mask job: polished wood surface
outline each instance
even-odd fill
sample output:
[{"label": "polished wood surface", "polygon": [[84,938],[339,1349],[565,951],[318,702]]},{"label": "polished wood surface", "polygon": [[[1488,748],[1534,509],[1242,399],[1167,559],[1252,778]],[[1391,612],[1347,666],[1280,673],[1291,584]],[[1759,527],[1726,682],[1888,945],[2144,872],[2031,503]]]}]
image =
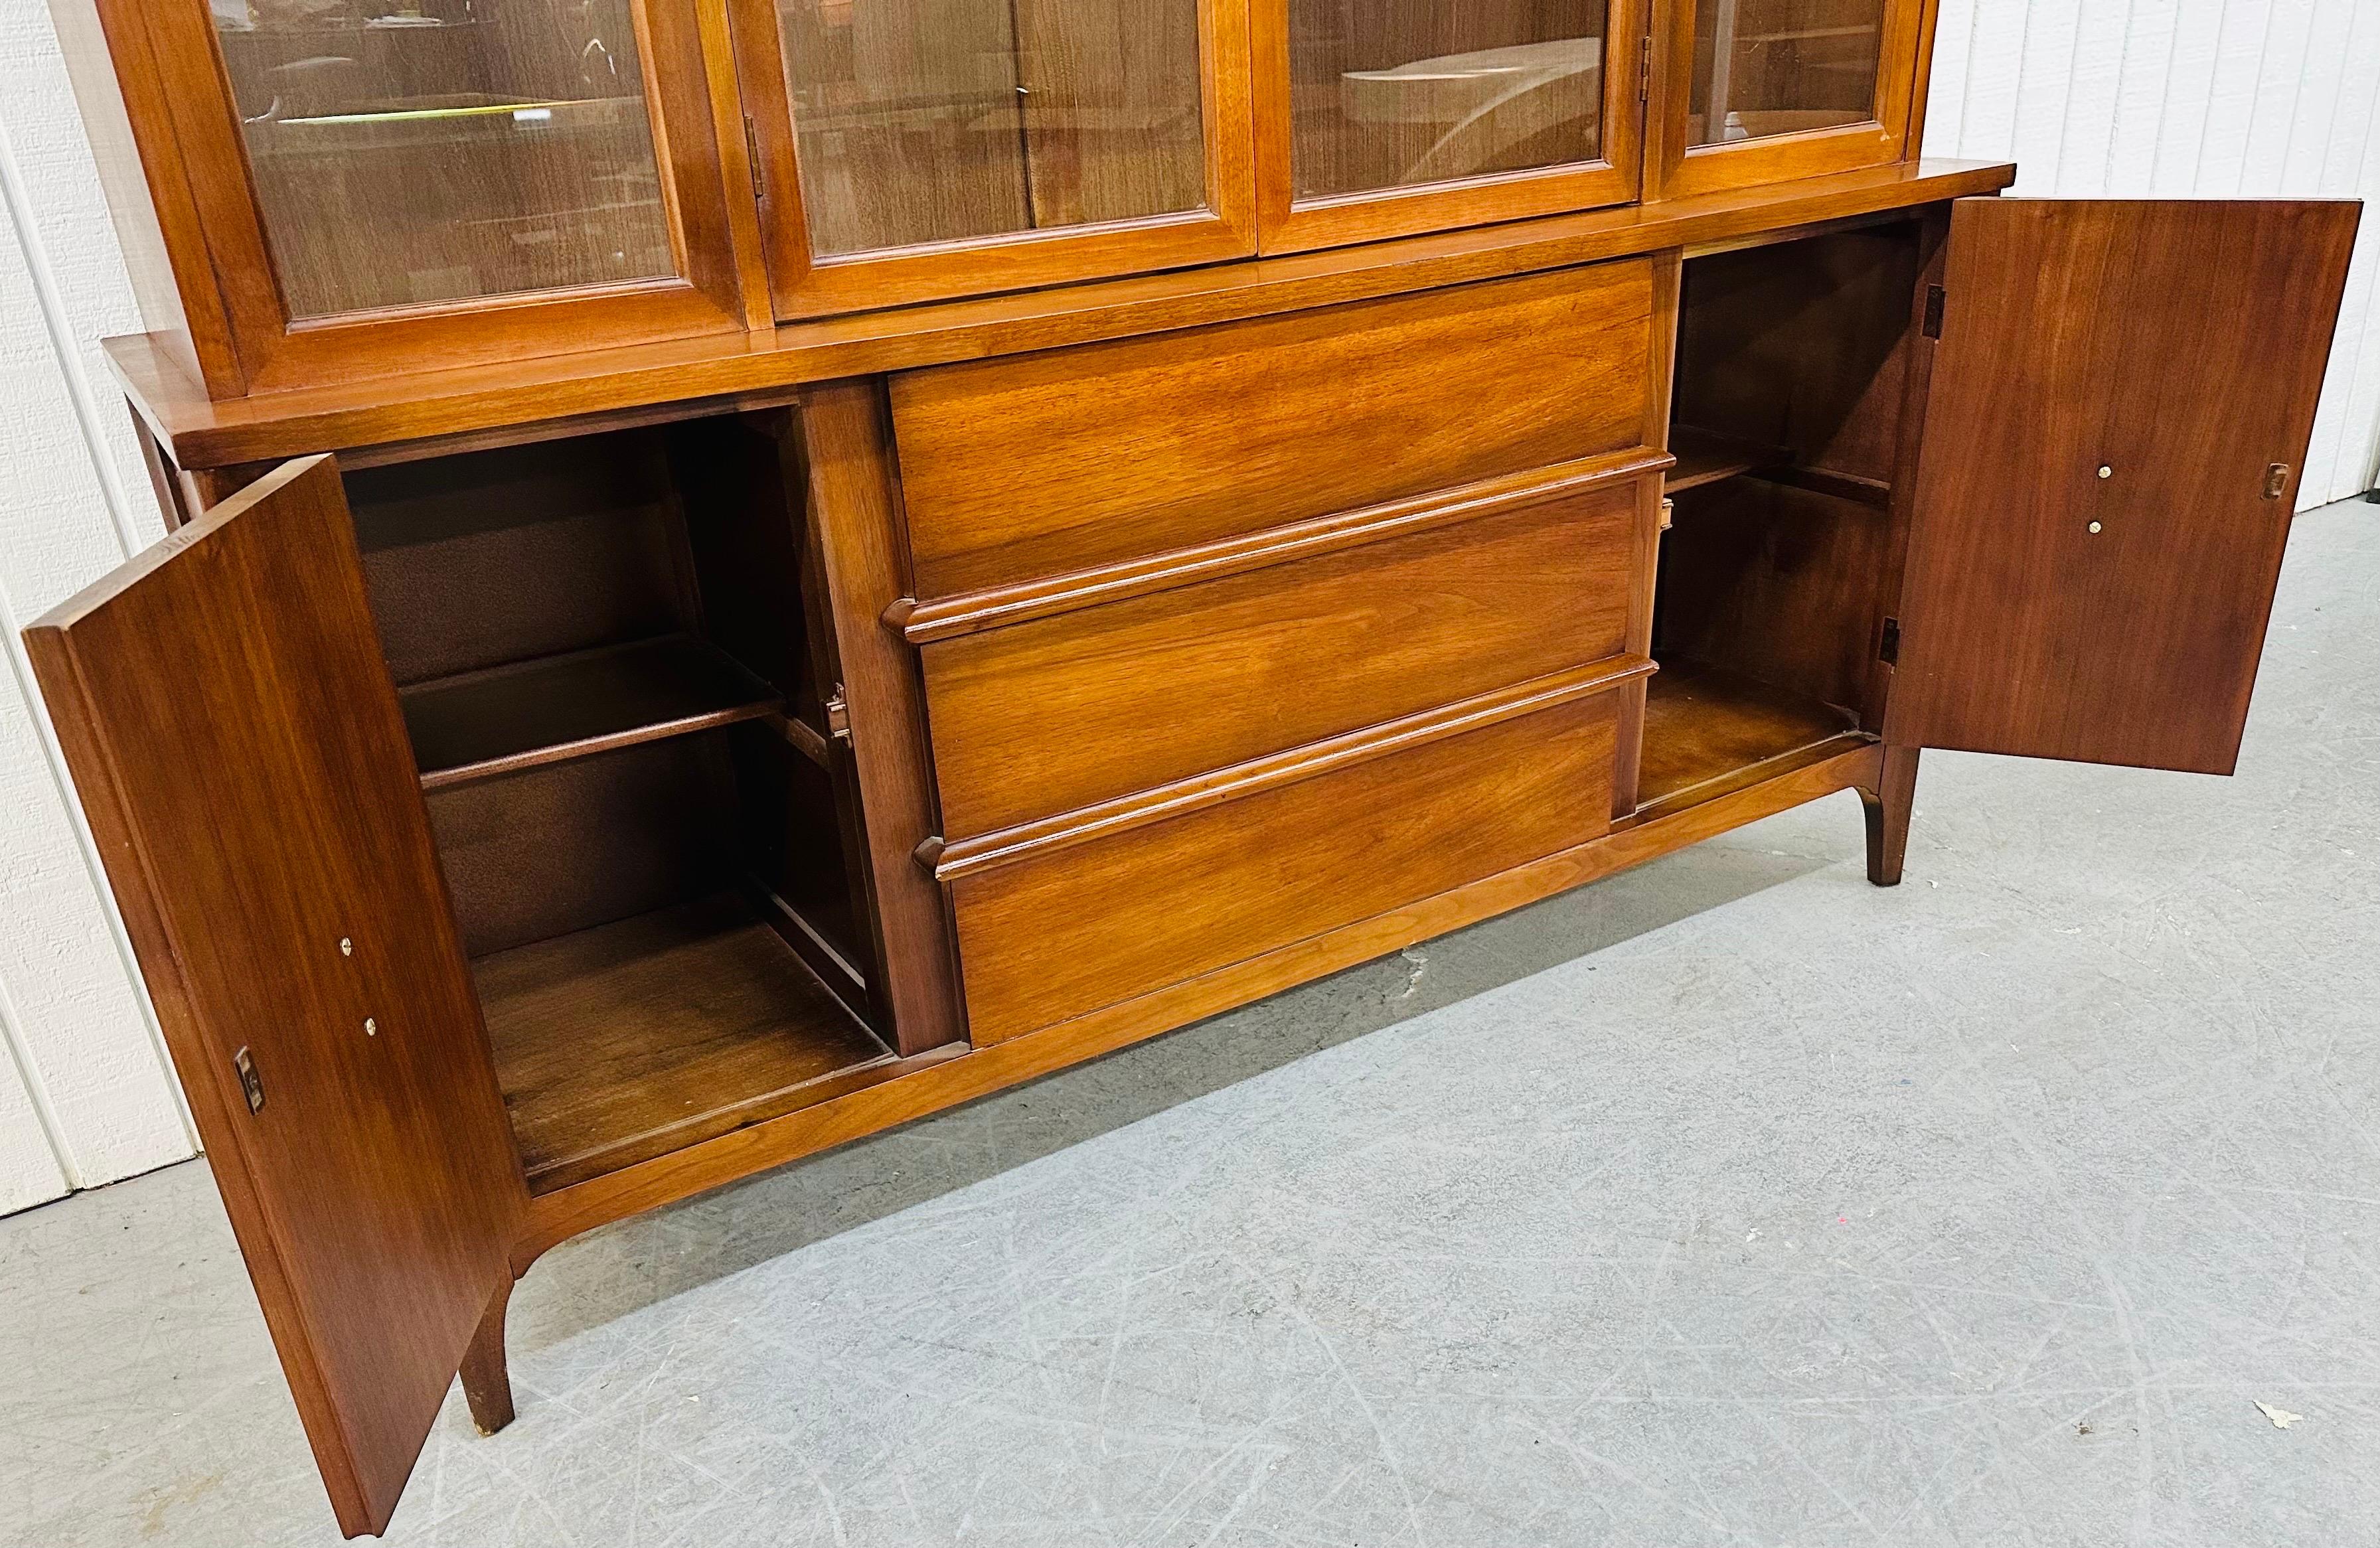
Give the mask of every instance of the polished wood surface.
[{"label": "polished wood surface", "polygon": [[1568,669],[1354,731],[983,835],[947,841],[934,837],[919,846],[916,856],[947,884],[990,870],[1191,815],[1402,751],[1609,691],[1625,692],[1656,669],[1649,658],[1623,655]]},{"label": "polished wood surface", "polygon": [[1693,0],[1694,55],[1686,138],[1689,146],[1730,144],[1752,139],[1858,124],[1874,118],[1884,20],[1890,0]]},{"label": "polished wood surface", "polygon": [[826,0],[777,0],[777,18],[795,130],[810,249],[819,258],[1195,211],[1205,200],[1197,6],[1176,0],[975,0],[961,4],[834,5]]},{"label": "polished wood surface", "polygon": [[407,726],[426,790],[762,717],[783,706],[780,693],[715,647],[685,636],[668,636],[500,667],[416,684],[400,695]]},{"label": "polished wood surface", "polygon": [[662,181],[644,94],[647,72],[632,7],[623,0],[565,6],[559,0],[432,0],[378,20],[303,0],[237,0],[211,11],[277,274],[291,318],[663,278],[675,272]]},{"label": "polished wood surface", "polygon": [[1683,658],[1664,658],[1647,687],[1638,796],[1640,811],[1671,811],[1743,786],[1767,772],[1766,766],[1831,745],[1856,731],[1856,714],[1741,673]]},{"label": "polished wood surface", "polygon": [[728,0],[744,107],[751,127],[771,295],[778,317],[812,317],[1245,257],[1256,250],[1245,6],[1239,0],[1019,0],[935,6],[910,0],[860,6],[806,0]]},{"label": "polished wood surface", "polygon": [[1687,424],[1678,424],[1669,430],[1669,449],[1676,457],[1676,466],[1665,476],[1665,490],[1672,495],[1790,460],[1791,453],[1779,445],[1732,436]]},{"label": "polished wood surface", "polygon": [[1640,178],[1642,114],[1637,52],[1646,26],[1648,0],[1490,0],[1456,8],[1405,2],[1349,7],[1311,0],[1257,0],[1252,9],[1259,243],[1266,253],[1291,252],[1622,202],[1635,197]]},{"label": "polished wood surface", "polygon": [[2361,209],[2355,202],[2011,200],[1968,201],[1956,207],[1902,612],[1900,661],[1884,726],[1890,742],[2221,773],[2234,767]]},{"label": "polished wood surface", "polygon": [[1668,468],[1674,459],[1647,445],[1474,481],[1445,490],[1106,564],[919,602],[903,598],[884,615],[911,643],[921,645],[1232,575],[1464,521],[1493,512],[1560,499]]},{"label": "polished wood surface", "polygon": [[375,622],[392,674],[402,685],[533,659],[693,632],[702,611],[679,506],[659,431],[646,429],[491,450],[461,456],[349,472],[346,478]]},{"label": "polished wood surface", "polygon": [[805,394],[799,422],[808,462],[809,512],[840,678],[847,699],[852,780],[867,818],[862,865],[867,905],[884,955],[884,983],[891,1003],[893,1046],[905,1057],[963,1040],[966,1034],[943,893],[912,858],[915,845],[939,829],[917,662],[912,650],[880,618],[896,599],[910,595],[901,499],[883,393],[876,382],[830,383]]},{"label": "polished wood surface", "polygon": [[1652,300],[1649,265],[1634,261],[1463,287],[1232,325],[895,376],[891,393],[918,597],[929,598],[1101,564],[1638,443],[1648,387]]},{"label": "polished wood surface", "polygon": [[1883,888],[1900,885],[1902,876],[1920,752],[1916,747],[1886,744],[1876,781],[1860,789],[1865,825],[1868,877],[1873,884]]},{"label": "polished wood surface", "polygon": [[[576,244],[601,262],[625,248],[597,245],[587,229],[607,219],[564,191],[583,175],[576,164],[504,154],[522,180],[500,174],[486,144],[468,143],[449,160],[463,176],[436,193],[415,175],[379,175],[351,228],[410,211],[431,228],[420,240],[395,241],[385,261],[406,265],[399,289],[426,291],[402,306],[342,257],[336,283],[286,293],[273,259],[283,236],[295,236],[301,266],[343,253],[344,234],[303,219],[299,232],[269,229],[259,190],[282,208],[321,193],[273,194],[278,164],[252,167],[244,116],[271,111],[237,99],[207,6],[94,0],[110,49],[125,131],[137,141],[192,335],[174,351],[198,368],[205,389],[224,394],[382,379],[400,372],[737,332],[758,320],[745,315],[729,187],[722,176],[698,11],[692,0],[640,0],[630,22],[637,56],[672,61],[608,135],[615,147],[641,116],[662,151],[658,175],[641,187],[613,177],[613,206],[656,200],[666,219],[666,269],[657,276],[478,297],[481,272],[557,279],[508,248],[559,250]],[[492,38],[500,24],[480,28],[350,28],[342,46],[290,62],[304,76],[369,73],[377,51],[412,50],[419,82],[437,79],[425,55],[441,42]],[[553,242],[485,242],[478,221],[507,208],[554,211]],[[472,121],[449,119],[298,125],[312,139],[433,133]],[[518,105],[556,114],[544,121],[502,118],[501,135],[578,122],[577,98]],[[508,80],[493,76],[436,95],[468,100],[434,107],[498,106]],[[608,96],[610,71],[598,55],[577,60],[582,91]],[[296,306],[370,307],[306,320],[292,318]],[[533,27],[534,11],[508,12]],[[634,253],[628,270],[652,267]],[[265,0],[267,15],[291,10]]]},{"label": "polished wood surface", "polygon": [[845,1010],[744,898],[722,893],[481,958],[473,965],[508,1112],[531,1191],[542,1193],[848,1090],[853,1082],[896,1062],[891,1051]]},{"label": "polished wood surface", "polygon": [[[546,0],[491,0],[365,28],[321,63],[293,54],[300,0],[175,7],[92,0],[118,65],[103,167],[156,195],[141,267],[170,336],[116,345],[156,486],[191,545],[129,590],[179,627],[219,601],[287,617],[132,652],[147,675],[101,679],[56,640],[34,645],[153,978],[295,1386],[350,1530],[382,1518],[448,1370],[487,1429],[512,1417],[503,1332],[512,1277],[562,1237],[1066,1065],[1839,790],[1860,792],[1874,882],[1900,877],[1921,742],[2207,759],[2244,697],[2352,220],[2289,205],[2236,223],[2190,208],[1949,218],[1947,200],[2006,187],[2011,168],[1915,163],[1932,0],[1480,0],[1458,8],[1277,0],[595,1],[559,37],[605,40],[602,75],[530,88],[557,45],[516,36]],[[323,1152],[476,1189],[407,1240],[403,1189],[346,1214],[237,1150],[284,1109],[289,1036],[325,1045],[315,1085],[412,1042],[378,1014],[359,1053],[318,1026],[260,1029],[268,1101],[253,1119],[215,1046],[225,973],[191,993],[178,932],[302,1006],[341,969],[299,964],[298,921],[199,904],[286,871],[380,883],[395,840],[408,1004],[434,1002],[455,1033],[431,1080],[471,1084],[459,1146],[441,1107],[391,1160],[355,1100]],[[270,458],[342,451],[363,573],[324,588],[285,569],[337,567],[329,470],[273,477],[314,490],[292,553],[200,569]],[[208,723],[146,699],[332,645],[345,665],[259,756],[265,695]],[[364,1333],[303,1302],[304,1276],[362,1275],[372,1296],[407,1292],[395,1354],[306,1343]],[[320,190],[478,150],[335,231],[319,221]],[[285,853],[238,865],[147,853],[169,833],[263,845],[254,789],[272,789]],[[2296,316],[2223,303],[2216,274],[2296,297]],[[357,1432],[337,1385],[397,1361]],[[250,90],[304,62],[316,73],[260,106]],[[2228,490],[2252,452],[2259,510]],[[2095,549],[2060,535],[2087,496]],[[2070,488],[2085,453],[2110,478]]]},{"label": "polished wood surface", "polygon": [[[428,807],[466,950],[476,957],[655,910],[727,887],[735,877],[737,804],[725,731],[668,738],[439,788],[428,793]],[[762,727],[741,727],[758,738],[772,734]]]},{"label": "polished wood surface", "polygon": [[952,884],[972,1040],[980,1047],[1119,1003],[1570,848],[1608,827],[1616,695],[1608,689],[1453,736],[1427,741],[1116,834],[996,866]]},{"label": "polished wood surface", "polygon": [[922,657],[946,836],[976,835],[1124,794],[1621,652],[1628,611],[1636,488],[1625,483],[1288,563],[931,645]]},{"label": "polished wood surface", "polygon": [[1834,756],[1718,799],[1667,815],[1619,822],[1607,836],[1089,1015],[935,1063],[879,1085],[535,1200],[528,1229],[515,1250],[515,1269],[523,1270],[551,1246],[597,1227],[997,1092],[1232,1008],[1608,876],[1803,803],[1876,781],[1882,747],[1864,741]]},{"label": "polished wood surface", "polygon": [[[333,464],[321,458],[280,469],[33,623],[26,641],[335,1511],[348,1534],[383,1529],[524,1222],[526,1201],[471,982],[449,913],[395,699],[373,636],[352,529]],[[252,1107],[234,1065],[244,1051],[261,1084]]]},{"label": "polished wood surface", "polygon": [[1624,62],[1627,39],[1608,35],[1607,0],[1515,0],[1456,8],[1419,4],[1390,4],[1353,10],[1323,0],[1287,0],[1293,198],[1303,200],[1602,160],[1602,84],[1608,42]]},{"label": "polished wood surface", "polygon": [[1891,163],[1916,155],[1925,67],[1936,29],[1937,0],[1692,0],[1669,7],[1655,27],[1656,67],[1645,183],[1646,199],[1693,197]]},{"label": "polished wood surface", "polygon": [[790,402],[799,384],[1196,326],[1683,247],[1690,250],[2006,187],[2015,174],[2006,163],[1914,162],[1797,183],[1178,272],[1050,291],[957,301],[872,316],[789,324],[765,333],[546,357],[518,351],[503,366],[424,369],[383,381],[212,402],[183,375],[168,343],[146,334],[108,341],[107,355],[135,405],[180,467],[203,468],[322,450],[370,449],[377,461],[440,454],[457,437],[481,444],[574,434],[617,421]]}]

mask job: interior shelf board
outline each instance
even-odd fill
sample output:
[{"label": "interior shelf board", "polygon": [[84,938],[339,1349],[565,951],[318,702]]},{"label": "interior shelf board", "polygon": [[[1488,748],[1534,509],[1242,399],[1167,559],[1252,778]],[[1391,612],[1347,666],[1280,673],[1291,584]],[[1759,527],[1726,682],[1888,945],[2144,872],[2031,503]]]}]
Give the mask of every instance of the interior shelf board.
[{"label": "interior shelf board", "polygon": [[1649,680],[1639,775],[1638,810],[1671,810],[1721,795],[1776,769],[1778,762],[1864,741],[1854,716],[1846,710],[1731,671],[1684,659],[1662,657],[1661,670]]},{"label": "interior shelf board", "polygon": [[726,892],[481,958],[472,964],[516,1139],[533,1191],[544,1192],[844,1094],[898,1071],[899,1058],[845,1010],[741,893]]},{"label": "interior shelf board", "polygon": [[1665,490],[1672,494],[1790,460],[1782,448],[1684,425],[1671,426],[1669,447],[1677,463],[1664,478]]},{"label": "interior shelf board", "polygon": [[687,636],[671,635],[430,681],[402,689],[400,698],[424,789],[429,790],[780,713],[783,695],[715,647]]}]

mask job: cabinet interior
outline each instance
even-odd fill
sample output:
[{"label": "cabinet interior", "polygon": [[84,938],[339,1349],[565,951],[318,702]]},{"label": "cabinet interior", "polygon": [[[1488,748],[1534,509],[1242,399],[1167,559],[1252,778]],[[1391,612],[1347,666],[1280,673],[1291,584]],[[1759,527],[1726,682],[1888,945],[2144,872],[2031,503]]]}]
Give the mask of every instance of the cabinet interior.
[{"label": "cabinet interior", "polygon": [[1912,302],[1922,267],[1920,226],[1904,222],[1690,259],[1683,267],[1670,448],[1678,459],[1666,482],[1674,505],[1658,564],[1653,654],[1662,669],[1648,684],[1638,807],[1673,810],[1837,752],[1882,723],[1872,670],[1904,538],[1893,520],[1893,482],[1903,442],[1903,394],[1912,355]]},{"label": "cabinet interior", "polygon": [[870,990],[878,977],[844,837],[856,816],[838,789],[810,611],[804,607],[798,453],[772,417],[725,416],[348,471],[345,477],[376,623],[407,724],[455,913],[473,969],[516,1139],[532,1187],[542,1192],[848,1090],[896,1060]]}]

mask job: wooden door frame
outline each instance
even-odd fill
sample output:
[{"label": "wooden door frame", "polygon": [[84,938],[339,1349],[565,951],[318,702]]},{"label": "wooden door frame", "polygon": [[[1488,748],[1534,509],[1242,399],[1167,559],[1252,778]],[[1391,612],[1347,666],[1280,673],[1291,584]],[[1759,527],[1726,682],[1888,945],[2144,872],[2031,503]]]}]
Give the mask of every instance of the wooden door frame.
[{"label": "wooden door frame", "polygon": [[736,67],[760,177],[760,230],[776,318],[789,320],[998,292],[1020,290],[1252,256],[1256,252],[1255,187],[1249,133],[1251,91],[1247,0],[1198,0],[1200,103],[1206,206],[1196,211],[949,241],[816,260],[810,249],[782,40],[773,0],[725,0]]},{"label": "wooden door frame", "polygon": [[1301,202],[1293,195],[1288,0],[1253,0],[1252,55],[1257,65],[1254,103],[1259,250],[1267,254],[1286,253],[1625,203],[1638,199],[1644,168],[1641,66],[1653,0],[1607,0],[1603,50],[1601,158],[1596,162],[1342,195]]},{"label": "wooden door frame", "polygon": [[98,104],[101,136],[121,126],[134,140],[189,333],[191,362],[213,399],[295,387],[334,385],[406,372],[667,340],[766,325],[766,312],[747,313],[759,263],[754,223],[729,192],[748,176],[733,104],[723,29],[706,26],[701,0],[631,0],[643,67],[648,110],[676,275],[660,279],[293,319],[276,273],[240,129],[235,94],[205,6],[197,0],[82,0],[92,6],[113,65],[116,101]]},{"label": "wooden door frame", "polygon": [[1653,76],[1645,152],[1645,200],[1694,197],[1852,171],[1914,159],[1921,135],[1938,0],[1884,0],[1874,118],[1860,123],[1726,144],[1688,148],[1686,139],[1694,49],[1694,7],[1690,0],[1676,0],[1667,13],[1669,26],[1656,29],[1653,42]]}]

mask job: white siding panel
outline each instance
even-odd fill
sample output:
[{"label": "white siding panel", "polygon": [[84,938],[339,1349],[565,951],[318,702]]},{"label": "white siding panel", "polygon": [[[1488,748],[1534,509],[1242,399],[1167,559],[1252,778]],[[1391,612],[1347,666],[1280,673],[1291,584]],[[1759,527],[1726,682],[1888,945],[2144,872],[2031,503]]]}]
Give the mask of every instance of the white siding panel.
[{"label": "white siding panel", "polygon": [[9,472],[0,483],[0,1208],[19,1207],[74,1187],[92,1186],[184,1158],[194,1149],[187,1117],[41,707],[17,632],[22,623],[117,563],[161,531],[126,413],[96,352],[101,336],[139,329],[139,318],[44,8],[28,5],[0,9],[0,69],[13,83],[0,108],[0,188],[8,216],[0,259],[0,458]]}]

